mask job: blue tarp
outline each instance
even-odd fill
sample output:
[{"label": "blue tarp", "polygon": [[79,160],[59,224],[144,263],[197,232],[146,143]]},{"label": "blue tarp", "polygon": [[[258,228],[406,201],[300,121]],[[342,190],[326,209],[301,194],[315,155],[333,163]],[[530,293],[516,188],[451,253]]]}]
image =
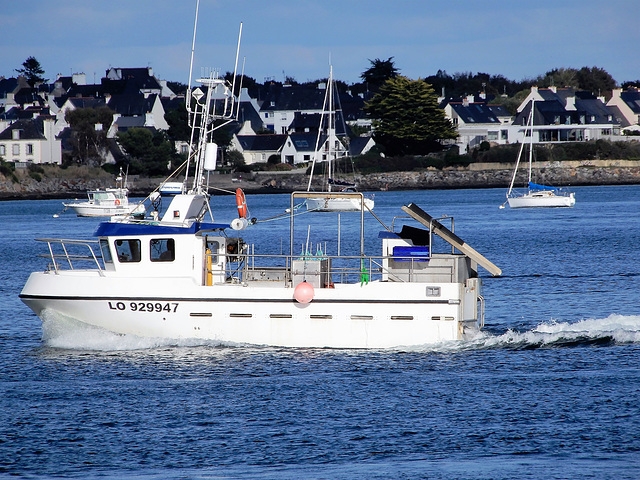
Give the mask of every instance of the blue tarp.
[{"label": "blue tarp", "polygon": [[554,191],[558,190],[558,188],[549,186],[541,185],[530,182],[528,186],[530,190],[541,190]]}]

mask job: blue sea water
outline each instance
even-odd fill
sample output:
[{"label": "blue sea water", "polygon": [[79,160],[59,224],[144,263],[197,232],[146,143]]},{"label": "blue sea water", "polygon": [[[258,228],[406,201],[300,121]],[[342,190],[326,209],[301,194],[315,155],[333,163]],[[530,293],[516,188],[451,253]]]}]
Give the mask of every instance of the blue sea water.
[{"label": "blue sea water", "polygon": [[[405,349],[369,351],[228,346],[199,342],[177,342],[114,335],[88,328],[41,322],[17,297],[30,271],[45,268],[45,245],[34,242],[36,237],[89,238],[98,220],[52,215],[63,209],[60,201],[8,201],[0,204],[0,478],[261,479],[349,479],[353,478],[448,479],[640,479],[640,186],[576,188],[577,205],[572,209],[500,210],[505,190],[476,190],[377,192],[375,214],[389,226],[402,205],[413,201],[433,216],[454,216],[456,233],[503,270],[503,276],[494,279],[482,270],[487,320],[483,335],[476,340]],[[338,248],[327,239],[340,228],[342,250],[355,247],[346,237],[359,231],[353,215],[313,214],[313,225],[307,233],[325,249]],[[272,254],[289,248],[288,220],[273,219],[245,232],[246,239],[266,244]],[[288,195],[248,195],[247,200],[252,216],[265,221],[289,207]],[[232,220],[236,203],[231,196],[219,196],[212,201],[219,220]],[[367,251],[377,252],[377,224],[367,221]]]}]

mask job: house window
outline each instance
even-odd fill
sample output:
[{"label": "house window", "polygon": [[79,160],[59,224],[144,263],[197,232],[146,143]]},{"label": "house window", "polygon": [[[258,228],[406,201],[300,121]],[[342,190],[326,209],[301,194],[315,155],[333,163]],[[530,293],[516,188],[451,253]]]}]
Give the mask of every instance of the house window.
[{"label": "house window", "polygon": [[29,155],[33,155],[33,144],[27,144],[26,147],[26,154]]},{"label": "house window", "polygon": [[292,165],[294,164],[294,156],[292,155],[286,155],[285,158],[285,162]]},{"label": "house window", "polygon": [[18,144],[13,144],[12,147],[12,154],[15,155],[20,155],[20,145]]},{"label": "house window", "polygon": [[6,146],[4,145],[0,145],[0,156],[2,156],[6,155]]},{"label": "house window", "polygon": [[508,130],[501,130],[501,139],[504,140],[508,140]]},{"label": "house window", "polygon": [[487,140],[492,141],[498,140],[498,131],[488,131],[487,136]]},{"label": "house window", "polygon": [[303,154],[303,159],[306,163],[307,162],[311,160],[311,156],[309,154],[305,154],[304,156]]}]

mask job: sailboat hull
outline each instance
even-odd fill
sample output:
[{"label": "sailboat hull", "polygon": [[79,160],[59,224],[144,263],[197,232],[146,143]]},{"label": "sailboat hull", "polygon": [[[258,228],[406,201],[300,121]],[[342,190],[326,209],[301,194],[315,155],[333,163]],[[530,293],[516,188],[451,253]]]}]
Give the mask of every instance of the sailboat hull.
[{"label": "sailboat hull", "polygon": [[508,197],[508,203],[511,208],[527,208],[544,207],[548,208],[559,207],[573,207],[575,204],[575,196],[573,192],[566,195],[559,195],[552,191],[536,191],[534,192],[529,192],[520,196]]},{"label": "sailboat hull", "polygon": [[[361,211],[361,203],[359,199],[355,198],[334,198],[326,196],[328,197],[315,197],[306,199],[307,210],[312,211],[332,212],[333,211]],[[374,200],[370,198],[364,198],[364,207],[370,210],[374,208]]]}]

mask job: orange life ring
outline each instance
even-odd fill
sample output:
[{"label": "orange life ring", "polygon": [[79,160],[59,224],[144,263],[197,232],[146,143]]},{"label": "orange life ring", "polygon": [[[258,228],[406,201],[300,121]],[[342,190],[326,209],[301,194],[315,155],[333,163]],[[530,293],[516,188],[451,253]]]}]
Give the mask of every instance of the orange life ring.
[{"label": "orange life ring", "polygon": [[118,199],[115,200],[115,205],[118,206],[120,205],[120,200]]},{"label": "orange life ring", "polygon": [[240,188],[236,188],[236,199],[239,216],[241,218],[248,218],[248,211],[246,203],[246,199],[243,190]]}]

